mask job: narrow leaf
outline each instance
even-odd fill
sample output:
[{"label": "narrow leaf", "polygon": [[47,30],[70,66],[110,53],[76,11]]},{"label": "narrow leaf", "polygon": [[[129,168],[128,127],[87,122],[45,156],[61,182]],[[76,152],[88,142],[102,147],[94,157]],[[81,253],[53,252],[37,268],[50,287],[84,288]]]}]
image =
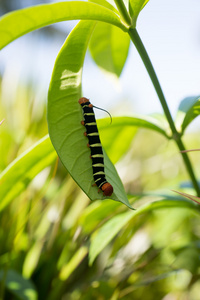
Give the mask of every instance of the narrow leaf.
[{"label": "narrow leaf", "polygon": [[171,190],[174,192],[179,194],[184,197],[189,199],[197,203],[198,204],[200,204],[200,197],[195,196],[190,194],[185,193],[174,190]]},{"label": "narrow leaf", "polygon": [[131,16],[133,20],[133,24],[136,25],[136,21],[138,16],[140,12],[148,2],[150,0],[130,0],[129,3],[129,11]]},{"label": "narrow leaf", "polygon": [[[85,55],[89,40],[94,29],[95,23],[88,21],[80,21],[68,37],[61,50],[56,60],[49,89],[48,102],[48,122],[50,138],[61,160],[73,178],[91,200],[104,199],[103,193],[98,193],[98,188],[93,186],[94,182],[93,178],[92,165],[90,157],[90,150],[87,146],[88,141],[84,134],[85,128],[80,124],[83,119],[83,115],[81,107],[78,101],[81,96],[81,84],[82,68]],[[122,202],[130,207],[127,197],[120,179],[115,168],[104,151],[105,165],[105,171],[107,179],[114,187],[114,193],[110,198],[114,200]]]},{"label": "narrow leaf", "polygon": [[114,12],[107,8],[97,4],[88,2],[80,1],[70,1],[68,2],[61,2],[50,4],[45,4],[34,6],[9,13],[0,18],[0,49],[1,49],[14,40],[19,37],[29,32],[48,25],[63,21],[72,20],[96,20],[106,22],[117,26],[126,31],[126,27],[122,23],[118,15]]},{"label": "narrow leaf", "polygon": [[46,167],[50,165],[54,161],[56,157],[56,153],[52,145],[48,136],[46,136],[12,162],[0,175],[0,211],[7,205],[16,197],[23,191],[24,191],[33,178],[41,171]]},{"label": "narrow leaf", "polygon": [[111,219],[92,235],[91,244],[89,251],[89,262],[91,266],[95,259],[100,253],[108,244],[119,232],[123,227],[129,223],[132,228],[132,220],[136,217],[144,213],[152,211],[156,209],[179,207],[180,208],[185,208],[192,209],[199,214],[200,211],[196,205],[190,201],[182,200],[175,200],[165,199],[146,204],[141,207],[133,212],[127,212],[116,216]]},{"label": "narrow leaf", "polygon": [[[160,133],[166,137],[168,137],[164,127],[160,121],[155,118],[150,116],[142,116],[136,115],[132,117],[117,117],[113,118],[113,120],[112,125],[117,127],[118,126],[131,126],[145,128],[156,131]],[[99,120],[98,119],[98,124],[101,129],[103,129],[103,121]]]},{"label": "narrow leaf", "polygon": [[200,114],[200,96],[196,97],[188,97],[182,100],[179,106],[177,113],[176,120],[176,124],[178,131],[179,131],[183,134],[188,125]]},{"label": "narrow leaf", "polygon": [[101,228],[98,232],[97,235],[94,235],[94,239],[92,240],[89,252],[89,264],[91,265],[97,256],[108,244],[116,235],[127,223],[133,216],[133,212],[127,212],[116,216],[111,219],[103,226]]},{"label": "narrow leaf", "polygon": [[88,248],[84,246],[83,246],[79,248],[73,256],[70,261],[63,266],[62,267],[59,276],[60,279],[64,281],[67,280],[72,273],[78,266],[88,253]]}]

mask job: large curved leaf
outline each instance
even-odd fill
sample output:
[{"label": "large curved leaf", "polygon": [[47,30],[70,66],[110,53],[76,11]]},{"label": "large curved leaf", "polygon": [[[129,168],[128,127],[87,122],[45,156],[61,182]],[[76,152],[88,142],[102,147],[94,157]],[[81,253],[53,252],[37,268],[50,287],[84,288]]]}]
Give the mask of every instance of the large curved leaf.
[{"label": "large curved leaf", "polygon": [[200,96],[196,97],[188,97],[182,100],[179,106],[177,113],[176,120],[176,124],[178,131],[179,131],[183,134],[187,126],[199,115],[200,115]]},{"label": "large curved leaf", "polygon": [[7,205],[16,197],[23,191],[25,190],[27,186],[34,177],[41,171],[48,166],[54,161],[56,157],[56,153],[52,145],[48,136],[46,136],[11,163],[0,175],[0,211]]},{"label": "large curved leaf", "polygon": [[119,16],[111,10],[98,4],[81,1],[71,1],[67,2],[60,2],[51,4],[47,4],[39,5],[15,11],[7,14],[0,18],[0,49],[1,49],[14,40],[19,37],[29,32],[48,25],[58,22],[70,20],[78,20],[82,19],[87,20],[96,20],[105,22],[110,23],[117,26],[126,31],[126,27],[122,23]]},{"label": "large curved leaf", "polygon": [[[56,60],[49,89],[48,100],[48,122],[50,138],[61,160],[71,175],[78,184],[91,200],[101,199],[105,199],[102,193],[98,193],[98,188],[91,185],[94,184],[92,169],[92,163],[90,157],[90,151],[87,145],[88,141],[83,134],[86,129],[80,124],[83,118],[82,109],[78,102],[81,95],[81,81],[83,61],[90,37],[94,29],[94,22],[86,21],[80,21],[78,25],[71,32],[63,46]],[[114,187],[114,193],[110,198],[124,203],[130,207],[121,181],[113,165],[104,152],[105,164],[105,171],[107,179]]]}]

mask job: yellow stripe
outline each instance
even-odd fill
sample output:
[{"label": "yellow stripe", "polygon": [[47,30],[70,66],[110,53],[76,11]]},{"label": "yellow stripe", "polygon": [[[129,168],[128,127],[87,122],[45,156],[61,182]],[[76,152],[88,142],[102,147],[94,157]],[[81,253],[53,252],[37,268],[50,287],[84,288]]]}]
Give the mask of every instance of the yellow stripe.
[{"label": "yellow stripe", "polygon": [[88,126],[92,126],[96,125],[96,122],[93,122],[89,123],[85,123],[85,127],[87,125]]},{"label": "yellow stripe", "polygon": [[99,178],[94,181],[97,182],[102,179],[100,178]]},{"label": "yellow stripe", "polygon": [[90,147],[101,147],[101,143],[97,143],[95,144],[91,144]]},{"label": "yellow stripe", "polygon": [[90,136],[99,136],[99,133],[97,132],[94,132],[86,135]]},{"label": "yellow stripe", "polygon": [[100,184],[99,187],[100,189],[102,185],[103,187],[103,184],[107,183],[108,182],[106,180]]},{"label": "yellow stripe", "polygon": [[94,115],[94,113],[85,113],[83,114],[89,116]]},{"label": "yellow stripe", "polygon": [[96,164],[91,165],[94,167],[104,167],[104,164],[98,163]]},{"label": "yellow stripe", "polygon": [[106,174],[102,171],[100,171],[98,172],[93,174],[93,176],[100,175],[104,175]]},{"label": "yellow stripe", "polygon": [[95,154],[90,157],[94,158],[103,158],[105,156],[102,154]]}]

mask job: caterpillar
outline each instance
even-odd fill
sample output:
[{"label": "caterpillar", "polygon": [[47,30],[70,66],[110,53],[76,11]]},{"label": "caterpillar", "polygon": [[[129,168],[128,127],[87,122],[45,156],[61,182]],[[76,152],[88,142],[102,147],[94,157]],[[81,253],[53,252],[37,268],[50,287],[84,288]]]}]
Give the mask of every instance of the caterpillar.
[{"label": "caterpillar", "polygon": [[104,164],[104,159],[102,147],[96,122],[95,115],[93,110],[93,106],[87,98],[83,97],[78,101],[81,106],[83,111],[84,121],[80,121],[82,122],[80,123],[86,127],[86,132],[83,134],[88,137],[89,142],[88,147],[90,147],[92,163],[93,173],[93,177],[96,185],[98,186],[99,190],[102,190],[104,196],[111,196],[113,192],[113,188],[111,184],[107,182],[106,177],[105,179]]}]

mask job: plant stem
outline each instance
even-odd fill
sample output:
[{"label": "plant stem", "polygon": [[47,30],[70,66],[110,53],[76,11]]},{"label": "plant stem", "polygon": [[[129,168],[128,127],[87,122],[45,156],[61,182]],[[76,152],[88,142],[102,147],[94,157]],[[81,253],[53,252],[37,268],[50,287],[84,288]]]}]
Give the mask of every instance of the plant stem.
[{"label": "plant stem", "polygon": [[[172,137],[175,141],[180,151],[185,150],[185,148],[183,142],[182,142],[180,133],[178,132],[176,128],[170,112],[164,95],[158,79],[150,59],[142,42],[135,28],[130,27],[129,30],[129,34],[144,64],[153,84],[164,111],[165,115],[167,119],[172,132]],[[195,190],[196,190],[197,195],[200,196],[200,188],[194,174],[192,166],[188,156],[187,153],[181,153],[184,162],[187,170],[189,174]]]},{"label": "plant stem", "polygon": [[118,9],[123,20],[126,24],[130,26],[131,24],[131,19],[124,3],[122,0],[114,0],[115,3]]}]

